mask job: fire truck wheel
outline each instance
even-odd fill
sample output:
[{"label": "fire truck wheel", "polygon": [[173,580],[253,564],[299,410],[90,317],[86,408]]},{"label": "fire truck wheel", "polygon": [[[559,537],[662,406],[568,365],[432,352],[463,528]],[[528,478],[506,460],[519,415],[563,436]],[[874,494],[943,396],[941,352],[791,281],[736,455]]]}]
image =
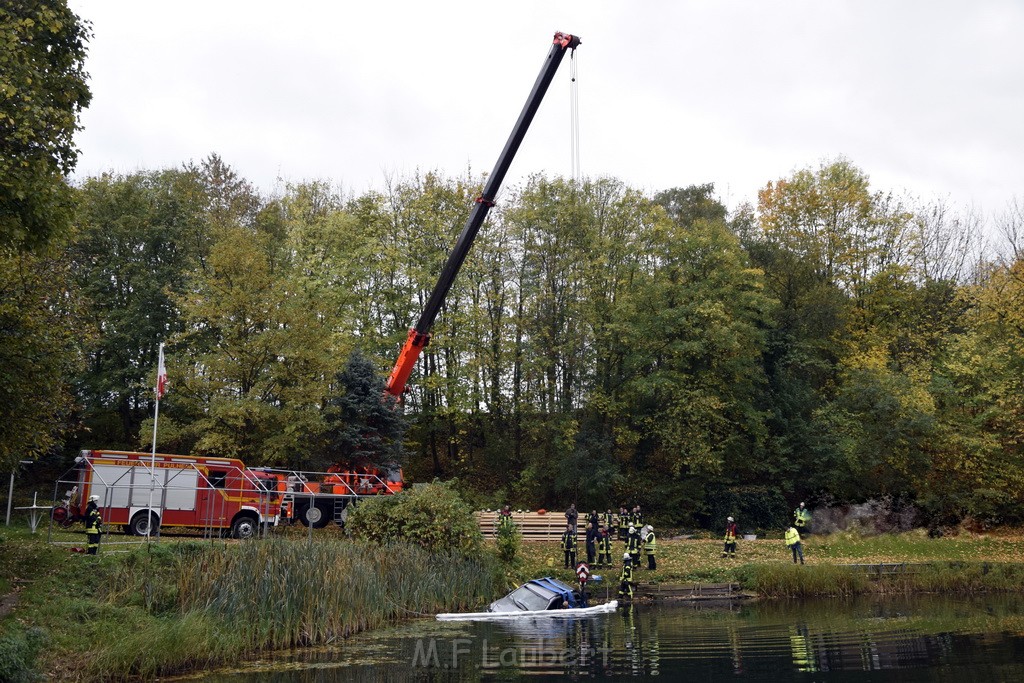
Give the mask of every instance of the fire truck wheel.
[{"label": "fire truck wheel", "polygon": [[299,518],[305,526],[317,529],[324,528],[331,520],[331,516],[328,509],[324,503],[316,503],[318,504],[305,506],[299,509]]},{"label": "fire truck wheel", "polygon": [[[136,514],[131,520],[128,526],[128,531],[129,535],[142,536],[146,536],[147,532],[151,534],[155,533],[157,525],[159,527],[159,520],[156,515],[143,511]],[[155,528],[150,529],[151,519]]]},{"label": "fire truck wheel", "polygon": [[238,539],[249,539],[256,536],[258,529],[258,521],[253,517],[248,515],[244,515],[237,518],[233,523],[231,529],[231,537]]}]

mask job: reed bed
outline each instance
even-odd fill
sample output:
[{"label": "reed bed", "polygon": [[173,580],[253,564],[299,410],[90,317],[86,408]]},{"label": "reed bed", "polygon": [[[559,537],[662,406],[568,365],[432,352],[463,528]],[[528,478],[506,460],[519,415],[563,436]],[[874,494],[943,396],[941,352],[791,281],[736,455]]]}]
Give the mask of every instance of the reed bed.
[{"label": "reed bed", "polygon": [[968,562],[933,562],[908,566],[904,571],[872,577],[862,571],[840,565],[748,565],[737,569],[737,576],[744,588],[767,597],[845,596],[870,593],[883,594],[936,593],[975,593],[1009,591],[1020,592],[1024,583],[1024,565],[1010,563]]},{"label": "reed bed", "polygon": [[127,561],[109,580],[108,600],[122,608],[148,613],[148,619],[133,618],[134,627],[110,635],[86,666],[96,678],[106,675],[152,677],[226,661],[251,651],[331,644],[359,632],[410,618],[479,607],[496,598],[506,587],[497,564],[489,555],[478,558],[451,553],[432,553],[410,544],[375,545],[347,540],[274,540],[236,544],[176,544]]}]

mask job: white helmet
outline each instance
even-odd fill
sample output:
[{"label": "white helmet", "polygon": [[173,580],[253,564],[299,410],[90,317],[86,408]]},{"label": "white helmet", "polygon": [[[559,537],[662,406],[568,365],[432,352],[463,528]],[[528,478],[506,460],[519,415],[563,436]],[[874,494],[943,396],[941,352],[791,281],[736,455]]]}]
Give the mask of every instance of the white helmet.
[{"label": "white helmet", "polygon": [[624,561],[626,559],[630,559],[631,557],[631,555],[627,552],[628,553],[624,553],[623,557]]},{"label": "white helmet", "polygon": [[631,532],[635,531],[635,526],[632,524],[630,524],[628,529]]},{"label": "white helmet", "polygon": [[727,520],[728,522],[732,522],[734,521],[733,517],[729,516],[728,518],[727,516]]},{"label": "white helmet", "polygon": [[89,501],[92,502],[98,502],[99,498],[98,495],[94,495],[96,494],[89,496]]}]

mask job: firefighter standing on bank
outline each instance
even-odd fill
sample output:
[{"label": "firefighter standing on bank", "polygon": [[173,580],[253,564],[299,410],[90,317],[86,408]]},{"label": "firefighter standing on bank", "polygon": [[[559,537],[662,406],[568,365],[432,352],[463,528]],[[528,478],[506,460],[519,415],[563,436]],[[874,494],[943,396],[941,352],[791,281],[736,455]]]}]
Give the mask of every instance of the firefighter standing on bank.
[{"label": "firefighter standing on bank", "polygon": [[603,513],[601,522],[604,526],[606,530],[610,533],[613,528],[614,516],[610,507],[605,511],[607,512]]},{"label": "firefighter standing on bank", "polygon": [[642,533],[644,552],[648,560],[648,570],[656,570],[656,538],[652,524],[648,524],[644,529]]},{"label": "firefighter standing on bank", "polygon": [[585,544],[587,560],[587,565],[594,565],[598,550],[597,545],[599,538],[597,526],[597,521],[588,522],[585,538]]},{"label": "firefighter standing on bank", "polygon": [[623,558],[623,566],[620,573],[620,586],[618,592],[619,597],[625,599],[632,599],[633,591],[632,559],[629,553],[624,553]]},{"label": "firefighter standing on bank", "polygon": [[564,552],[564,568],[569,569],[573,569],[576,565],[577,543],[577,534],[573,524],[568,523],[566,530],[563,534],[561,540],[561,547]]},{"label": "firefighter standing on bank", "polygon": [[804,502],[800,502],[798,507],[793,511],[793,526],[800,532],[807,533],[811,516],[810,512],[806,508]]},{"label": "firefighter standing on bank", "polygon": [[611,553],[612,551],[612,540],[609,528],[603,525],[599,528],[598,545],[598,561],[596,566],[601,567],[605,566],[612,567]]},{"label": "firefighter standing on bank", "polygon": [[87,554],[96,555],[99,547],[102,529],[102,525],[101,516],[98,507],[98,501],[99,499],[97,495],[90,495],[85,514],[85,520],[87,539]]},{"label": "firefighter standing on bank", "polygon": [[722,557],[735,557],[737,542],[736,544],[737,528],[733,517],[729,516],[727,520]]},{"label": "firefighter standing on bank", "polygon": [[790,526],[785,533],[785,543],[792,553],[794,565],[799,559],[799,563],[803,566],[804,562],[801,539],[799,532],[795,526]]},{"label": "firefighter standing on bank", "polygon": [[632,559],[634,566],[638,565],[639,561],[641,542],[641,538],[638,530],[631,524],[628,529],[626,540],[626,552]]}]

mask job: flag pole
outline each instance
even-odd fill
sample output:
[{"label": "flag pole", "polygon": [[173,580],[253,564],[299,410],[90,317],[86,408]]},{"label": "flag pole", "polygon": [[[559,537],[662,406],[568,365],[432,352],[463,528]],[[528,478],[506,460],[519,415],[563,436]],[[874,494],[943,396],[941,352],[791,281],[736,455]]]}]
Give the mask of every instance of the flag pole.
[{"label": "flag pole", "polygon": [[155,389],[155,397],[156,395],[153,431],[151,457],[150,469],[151,481],[147,511],[149,516],[149,520],[146,533],[147,541],[150,540],[153,522],[152,506],[155,487],[155,462],[157,431],[160,401],[165,384],[164,351],[164,345],[162,342],[159,346],[158,373]]}]

